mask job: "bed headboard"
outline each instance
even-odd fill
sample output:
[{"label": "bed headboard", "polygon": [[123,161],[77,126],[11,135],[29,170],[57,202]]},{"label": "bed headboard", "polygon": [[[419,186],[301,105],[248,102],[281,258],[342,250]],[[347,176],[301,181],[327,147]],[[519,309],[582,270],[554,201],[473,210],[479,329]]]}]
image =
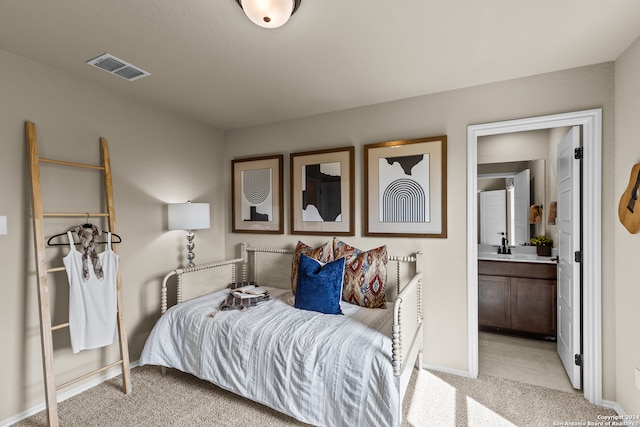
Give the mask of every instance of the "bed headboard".
[{"label": "bed headboard", "polygon": [[226,287],[232,282],[236,281],[238,266],[244,265],[244,258],[235,259],[216,262],[193,267],[189,267],[172,271],[165,276],[162,283],[161,294],[161,313],[165,313],[168,308],[168,282],[173,276],[177,276],[176,291],[176,302],[179,303]]},{"label": "bed headboard", "polygon": [[[176,299],[178,303],[215,291],[226,288],[230,283],[240,281],[252,281],[261,285],[287,289],[291,288],[291,270],[294,248],[254,248],[243,242],[240,248],[240,258],[211,263],[193,267],[175,270],[166,275],[163,281],[161,300],[161,313],[167,311],[167,282],[173,275],[177,276]],[[387,265],[387,299],[392,302],[400,292],[402,284],[406,284],[413,276],[421,270],[421,253],[409,256],[389,256],[389,261]]]},{"label": "bed headboard", "polygon": [[287,289],[291,289],[291,273],[294,249],[282,248],[254,248],[245,243],[241,244],[241,257],[246,260],[245,267],[247,268],[244,277],[261,285]]},{"label": "bed headboard", "polygon": [[[271,286],[288,289],[291,285],[291,271],[294,249],[262,248],[251,248],[244,242],[241,247],[241,256],[247,260],[246,266],[249,270],[245,276],[261,285]],[[389,256],[387,267],[387,297],[391,300],[399,293],[401,284],[409,280],[416,273],[420,271],[421,262],[417,262],[421,253],[411,256]],[[410,264],[408,267],[402,264]]]}]

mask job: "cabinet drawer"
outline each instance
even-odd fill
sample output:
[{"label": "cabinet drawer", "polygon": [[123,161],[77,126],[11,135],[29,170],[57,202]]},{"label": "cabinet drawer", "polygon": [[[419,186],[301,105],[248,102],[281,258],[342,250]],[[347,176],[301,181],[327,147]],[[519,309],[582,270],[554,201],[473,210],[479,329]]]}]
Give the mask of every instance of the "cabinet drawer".
[{"label": "cabinet drawer", "polygon": [[519,277],[537,279],[543,279],[556,280],[557,274],[557,264],[534,263],[503,261],[498,261],[480,260],[478,263],[478,274],[483,275]]}]

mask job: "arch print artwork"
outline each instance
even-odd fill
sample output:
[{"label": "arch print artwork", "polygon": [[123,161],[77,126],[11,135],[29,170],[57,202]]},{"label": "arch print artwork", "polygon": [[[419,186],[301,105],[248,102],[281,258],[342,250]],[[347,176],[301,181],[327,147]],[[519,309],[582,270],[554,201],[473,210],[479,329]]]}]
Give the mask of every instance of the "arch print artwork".
[{"label": "arch print artwork", "polygon": [[435,137],[377,143],[364,146],[365,164],[365,235],[399,236],[412,237],[446,237],[446,136]]},{"label": "arch print artwork", "polygon": [[429,222],[430,217],[429,200],[429,155],[425,154],[396,157],[385,157],[379,159],[380,216],[379,221],[387,223],[422,223]]},{"label": "arch print artwork", "polygon": [[241,201],[242,209],[242,213],[241,217],[242,221],[269,221],[273,219],[271,180],[272,169],[265,168],[265,169],[246,170],[241,172],[242,188],[242,196]]},{"label": "arch print artwork", "polygon": [[275,155],[255,158],[232,160],[232,232],[283,234],[284,230],[283,223],[282,173],[283,155]]}]

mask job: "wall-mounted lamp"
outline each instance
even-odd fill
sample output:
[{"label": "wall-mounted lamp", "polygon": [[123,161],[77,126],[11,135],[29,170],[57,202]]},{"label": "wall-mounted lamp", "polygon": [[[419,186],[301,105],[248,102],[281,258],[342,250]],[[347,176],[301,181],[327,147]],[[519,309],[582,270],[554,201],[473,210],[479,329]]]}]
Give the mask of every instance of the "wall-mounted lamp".
[{"label": "wall-mounted lamp", "polygon": [[194,235],[192,230],[202,229],[206,229],[210,228],[210,207],[209,203],[191,203],[190,201],[186,203],[168,204],[168,225],[170,230],[187,230],[187,247],[188,253],[187,255],[188,263],[187,267],[194,267],[193,259],[196,257],[193,251],[195,245],[193,242]]},{"label": "wall-mounted lamp", "polygon": [[301,0],[235,0],[244,11],[248,18],[257,25],[266,28],[277,28],[285,24],[296,11],[300,5]]}]

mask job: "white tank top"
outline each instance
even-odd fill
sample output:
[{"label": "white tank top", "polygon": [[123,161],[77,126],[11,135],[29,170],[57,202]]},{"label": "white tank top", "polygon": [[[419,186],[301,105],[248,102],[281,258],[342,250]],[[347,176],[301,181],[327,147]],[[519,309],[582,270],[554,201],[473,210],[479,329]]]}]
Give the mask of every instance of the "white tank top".
[{"label": "white tank top", "polygon": [[69,294],[69,327],[71,343],[73,353],[77,353],[81,350],[99,348],[113,343],[117,337],[117,297],[116,280],[118,268],[118,255],[112,251],[111,244],[112,233],[108,233],[107,246],[104,252],[98,254],[104,275],[102,279],[97,278],[89,262],[89,279],[85,281],[82,277],[83,265],[82,253],[75,248],[72,232],[67,232],[70,245],[70,252],[62,259],[68,276],[70,289]]}]

